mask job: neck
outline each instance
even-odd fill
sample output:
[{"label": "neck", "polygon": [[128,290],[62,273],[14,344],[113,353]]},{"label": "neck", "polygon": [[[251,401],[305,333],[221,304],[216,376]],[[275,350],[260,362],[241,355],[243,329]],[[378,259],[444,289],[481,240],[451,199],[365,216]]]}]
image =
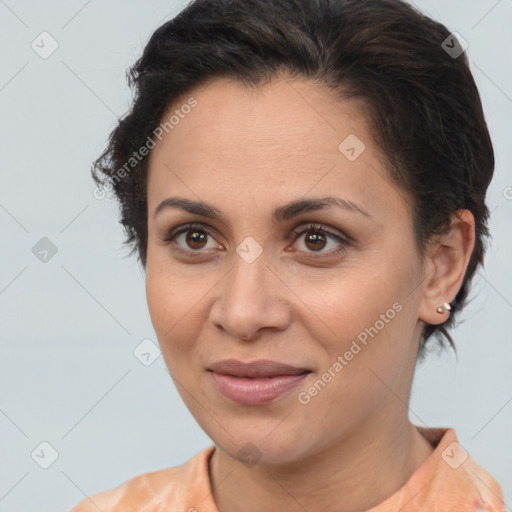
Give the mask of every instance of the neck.
[{"label": "neck", "polygon": [[389,420],[389,416],[381,418],[373,418],[371,424],[365,425],[328,448],[305,459],[281,466],[258,464],[249,468],[217,447],[210,460],[210,478],[213,496],[219,512],[255,512],[263,510],[269,512],[286,511],[359,512],[374,507],[401,488],[432,452],[433,448],[410,422],[407,417],[401,417],[399,422]]}]

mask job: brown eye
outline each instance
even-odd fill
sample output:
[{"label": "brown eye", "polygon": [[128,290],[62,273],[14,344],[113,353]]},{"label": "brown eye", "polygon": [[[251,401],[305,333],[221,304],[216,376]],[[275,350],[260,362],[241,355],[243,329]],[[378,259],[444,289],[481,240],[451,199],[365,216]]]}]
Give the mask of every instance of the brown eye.
[{"label": "brown eye", "polygon": [[[187,255],[193,257],[204,255],[207,251],[202,249],[207,249],[208,237],[213,238],[211,234],[200,226],[192,224],[181,227],[169,233],[166,237],[161,239],[168,245],[177,240],[173,245],[173,250]],[[217,247],[219,246],[213,243],[213,247]]]},{"label": "brown eye", "polygon": [[196,249],[202,249],[206,241],[207,235],[204,231],[196,230],[188,230],[186,234],[185,240],[189,247]]},{"label": "brown eye", "polygon": [[[306,252],[309,256],[314,258],[323,257],[327,257],[339,254],[345,251],[350,244],[350,242],[341,236],[326,230],[323,226],[315,224],[310,224],[304,230],[298,231],[294,231],[297,240],[307,233],[307,236],[303,238],[306,250],[301,252]],[[339,246],[338,248],[331,251],[321,252],[330,241],[335,241],[334,247]],[[319,253],[318,256],[313,253]]]},{"label": "brown eye", "polygon": [[306,237],[305,242],[308,248],[315,250],[320,250],[324,248],[326,244],[326,238],[323,234],[319,233],[310,232]]},{"label": "brown eye", "polygon": [[[301,231],[294,231],[296,241],[307,234],[303,239],[305,250],[300,249],[299,252],[305,253],[311,258],[317,258],[328,257],[340,254],[346,250],[351,243],[340,235],[331,232],[320,225],[311,224]],[[209,251],[203,249],[207,249],[208,237],[213,238],[210,232],[198,225],[190,224],[178,228],[162,239],[168,246],[173,242],[173,250],[191,257],[197,257],[202,256]],[[334,249],[330,251],[322,251],[329,243],[333,243]],[[214,248],[219,246],[214,244]]]}]

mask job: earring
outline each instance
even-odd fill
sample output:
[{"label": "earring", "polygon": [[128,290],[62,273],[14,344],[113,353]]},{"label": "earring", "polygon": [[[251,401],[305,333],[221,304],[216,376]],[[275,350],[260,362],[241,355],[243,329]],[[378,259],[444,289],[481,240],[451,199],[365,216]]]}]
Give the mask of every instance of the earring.
[{"label": "earring", "polygon": [[446,311],[450,311],[452,309],[450,303],[446,302],[443,305],[438,307],[436,311],[441,314],[442,314]]}]

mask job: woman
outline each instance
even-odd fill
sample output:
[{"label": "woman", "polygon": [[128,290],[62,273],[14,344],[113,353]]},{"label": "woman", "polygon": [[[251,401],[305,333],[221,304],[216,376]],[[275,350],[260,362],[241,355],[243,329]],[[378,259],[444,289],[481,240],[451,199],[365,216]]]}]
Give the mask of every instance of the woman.
[{"label": "woman", "polygon": [[488,213],[484,198],[494,170],[493,150],[478,93],[460,42],[446,28],[398,0],[194,0],[174,19],[157,29],[129,76],[136,93],[132,110],[116,127],[92,174],[99,186],[112,188],[119,202],[127,238],[145,269],[149,312],[168,368],[188,409],[215,444],[182,465],[145,474],[83,500],[72,511],[191,511],[212,512],[295,511],[504,511],[501,485],[472,459],[451,428],[416,426],[408,420],[408,405],[416,362],[423,357],[428,339],[453,342],[447,331],[464,305],[472,276],[483,259]]}]

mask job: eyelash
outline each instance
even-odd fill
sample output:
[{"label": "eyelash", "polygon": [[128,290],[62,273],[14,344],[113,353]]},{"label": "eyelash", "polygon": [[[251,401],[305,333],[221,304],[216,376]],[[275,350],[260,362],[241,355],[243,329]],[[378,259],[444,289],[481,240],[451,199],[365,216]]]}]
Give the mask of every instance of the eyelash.
[{"label": "eyelash", "polygon": [[[318,233],[327,238],[330,238],[335,240],[341,244],[339,248],[326,254],[318,255],[314,254],[314,252],[307,254],[314,259],[331,257],[345,252],[350,243],[348,240],[338,235],[327,230],[322,226],[318,224],[310,223],[301,231],[296,230],[292,231],[295,236],[294,242],[303,235],[309,232],[313,232]],[[182,233],[186,233],[190,231],[195,231],[212,236],[208,230],[204,229],[201,225],[195,224],[187,224],[176,230],[172,231],[165,237],[161,239],[166,245],[170,245],[173,240]],[[194,257],[204,256],[201,250],[194,251],[192,250],[185,250],[177,246],[176,246],[175,250],[179,253]]]}]

